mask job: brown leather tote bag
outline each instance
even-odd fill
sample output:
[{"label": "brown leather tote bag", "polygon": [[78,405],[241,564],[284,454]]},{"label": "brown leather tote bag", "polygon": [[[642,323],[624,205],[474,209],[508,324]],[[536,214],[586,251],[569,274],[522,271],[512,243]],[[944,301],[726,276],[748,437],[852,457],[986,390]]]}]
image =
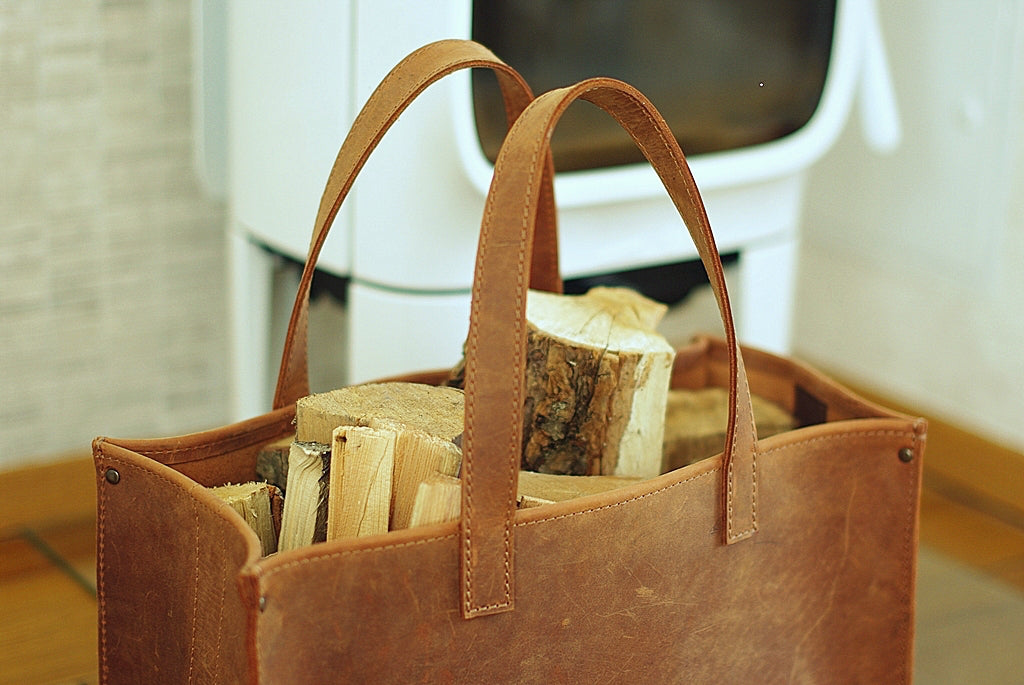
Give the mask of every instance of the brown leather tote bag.
[{"label": "brown leather tote bag", "polygon": [[[477,45],[449,41],[425,47],[389,74],[353,125],[328,183],[287,339],[273,412],[232,426],[179,438],[140,441],[96,439],[101,675],[105,682],[423,683],[903,683],[911,679],[918,506],[925,423],[867,403],[822,375],[790,359],[738,347],[720,260],[693,177],[667,125],[641,93],[617,80],[597,79],[546,94],[530,103],[525,85]],[[290,433],[295,399],[308,391],[305,329],[311,271],[336,210],[369,152],[401,108],[432,80],[461,66],[488,66],[500,72],[513,124],[497,161],[480,231],[467,346],[462,515],[460,521],[307,547],[261,558],[257,539],[238,516],[203,487],[252,479],[259,446]],[[677,353],[674,386],[728,388],[730,408],[724,453],[619,490],[525,510],[514,508],[521,444],[526,288],[559,289],[548,139],[561,113],[575,99],[587,99],[615,117],[643,150],[681,213],[709,274],[725,326],[724,340],[702,338]],[[751,390],[794,413],[801,428],[758,441],[752,420]],[[423,373],[416,380],[441,380],[441,373]]]}]

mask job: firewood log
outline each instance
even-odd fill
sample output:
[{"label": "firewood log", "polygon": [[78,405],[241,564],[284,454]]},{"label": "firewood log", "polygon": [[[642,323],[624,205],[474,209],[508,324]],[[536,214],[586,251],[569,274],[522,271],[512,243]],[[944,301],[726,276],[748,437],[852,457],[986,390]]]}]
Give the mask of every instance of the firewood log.
[{"label": "firewood log", "polygon": [[666,399],[675,351],[654,329],[667,308],[626,288],[595,288],[582,296],[568,296],[529,291],[527,307],[528,339],[522,468],[533,471],[577,475],[612,475],[650,477],[660,473]]}]

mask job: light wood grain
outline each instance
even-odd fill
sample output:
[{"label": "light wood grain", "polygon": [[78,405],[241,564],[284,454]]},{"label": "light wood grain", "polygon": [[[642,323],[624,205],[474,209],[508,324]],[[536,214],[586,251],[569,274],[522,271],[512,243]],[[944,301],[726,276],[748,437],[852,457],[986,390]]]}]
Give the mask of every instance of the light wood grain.
[{"label": "light wood grain", "polygon": [[922,492],[920,543],[1024,590],[1024,529],[1011,525],[929,489]]},{"label": "light wood grain", "polygon": [[389,527],[396,440],[396,431],[343,425],[334,430],[332,443],[331,478],[327,525],[327,539],[364,536],[387,532]]},{"label": "light wood grain", "polygon": [[19,539],[8,539],[0,543],[0,558],[5,559],[0,572],[0,646],[0,685],[35,683],[97,683],[97,604],[95,599],[78,583],[61,570],[56,568],[32,546]]}]

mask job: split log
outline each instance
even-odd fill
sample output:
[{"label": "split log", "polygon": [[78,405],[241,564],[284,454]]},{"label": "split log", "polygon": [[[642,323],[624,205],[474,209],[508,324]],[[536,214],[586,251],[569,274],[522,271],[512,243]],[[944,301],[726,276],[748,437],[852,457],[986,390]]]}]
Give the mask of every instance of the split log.
[{"label": "split log", "polygon": [[363,426],[343,426],[336,429],[333,434],[327,528],[327,540],[343,537],[356,537],[388,532],[395,452],[396,432],[387,429],[379,430]]},{"label": "split log", "polygon": [[263,482],[252,482],[241,484],[232,484],[211,488],[212,492],[233,509],[253,529],[260,541],[263,555],[268,555],[277,551],[281,511],[281,494],[276,486]]},{"label": "split log", "polygon": [[[721,453],[724,449],[729,407],[728,390],[716,387],[694,389],[674,389],[669,391],[667,399],[664,440],[664,471],[672,470]],[[759,439],[792,429],[796,426],[794,417],[777,405],[760,396],[752,395],[752,406]]]},{"label": "split log", "polygon": [[440,474],[436,474],[427,478],[419,484],[410,516],[409,528],[454,520],[458,518],[461,510],[461,479]]},{"label": "split log", "polygon": [[675,351],[655,329],[667,308],[631,290],[620,288],[595,288],[581,296],[566,296],[530,290],[527,305],[528,339],[522,468],[532,471],[578,475],[610,475],[652,477],[661,473],[665,406]]},{"label": "split log", "polygon": [[548,474],[520,470],[518,482],[518,508],[528,508],[545,504],[564,501],[588,495],[600,493],[641,482],[643,478],[618,476],[576,476]]},{"label": "split log", "polygon": [[[395,420],[371,419],[368,427],[340,427],[335,430],[332,454],[327,539],[348,536],[356,536],[412,527],[415,505],[424,496],[420,491],[423,482],[441,477],[454,478],[460,471],[462,451],[453,443],[419,430],[407,429]],[[382,500],[386,493],[389,499]]]},{"label": "split log", "polygon": [[296,439],[320,441],[326,436],[333,441],[333,432],[340,426],[366,427],[379,431],[389,431],[394,435],[393,464],[389,528],[393,530],[409,527],[413,505],[420,482],[436,473],[457,476],[462,465],[460,444],[464,420],[464,396],[462,390],[413,383],[391,382],[352,386],[303,398],[297,402],[296,425]]},{"label": "split log", "polygon": [[278,549],[284,551],[326,540],[327,518],[327,502],[330,478],[330,445],[311,442],[295,442],[290,446],[287,486]]},{"label": "split log", "polygon": [[390,530],[396,530],[412,527],[413,511],[421,483],[436,477],[457,477],[461,470],[462,450],[453,442],[421,430],[408,428],[396,421],[376,418],[369,423],[373,429],[394,431],[396,437],[390,522]]}]

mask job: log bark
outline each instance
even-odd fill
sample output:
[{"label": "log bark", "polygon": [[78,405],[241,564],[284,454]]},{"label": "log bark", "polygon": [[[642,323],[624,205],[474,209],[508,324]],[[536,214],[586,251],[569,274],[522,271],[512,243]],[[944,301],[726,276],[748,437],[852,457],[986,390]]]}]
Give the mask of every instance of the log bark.
[{"label": "log bark", "polygon": [[283,495],[286,491],[288,469],[288,461],[291,445],[294,440],[294,434],[265,445],[258,453],[256,463],[256,480],[266,482],[276,486]]},{"label": "log bark", "polygon": [[675,350],[654,329],[667,308],[626,288],[595,288],[580,297],[529,291],[527,307],[528,339],[522,468],[533,471],[577,475],[612,475],[650,477],[660,474],[666,400]]}]

